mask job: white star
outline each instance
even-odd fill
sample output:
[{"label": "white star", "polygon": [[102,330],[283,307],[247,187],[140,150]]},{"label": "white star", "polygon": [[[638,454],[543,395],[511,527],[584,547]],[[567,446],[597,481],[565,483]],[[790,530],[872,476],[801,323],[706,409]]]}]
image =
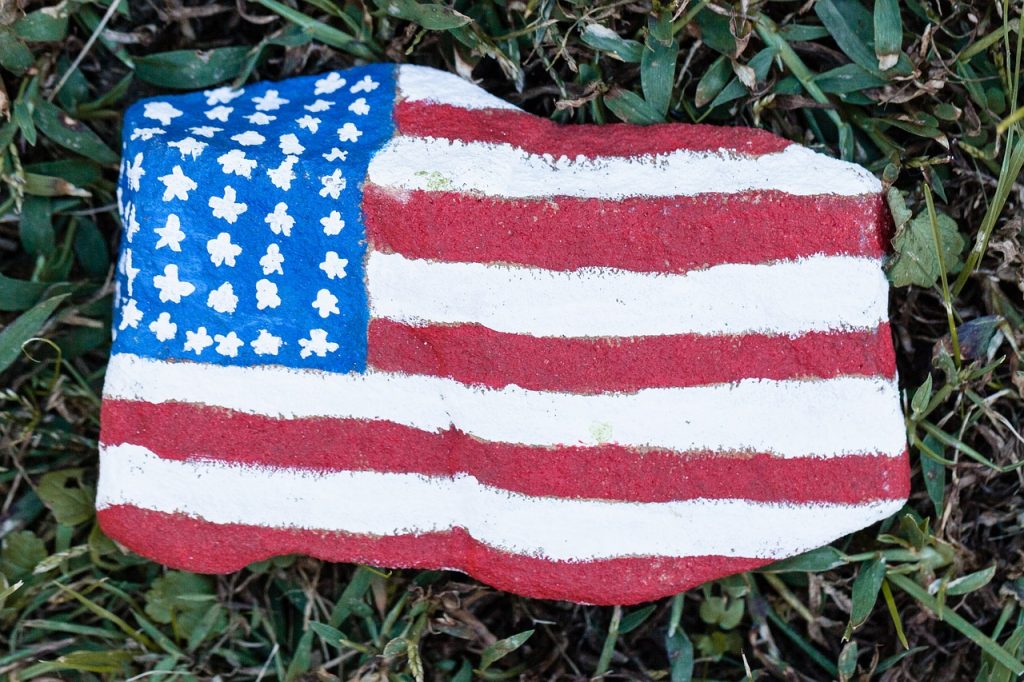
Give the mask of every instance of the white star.
[{"label": "white star", "polygon": [[233,330],[226,335],[215,335],[214,339],[217,343],[215,350],[219,354],[230,357],[237,357],[238,353],[238,348],[245,344]]},{"label": "white star", "polygon": [[315,113],[326,111],[334,105],[334,102],[318,99],[313,104],[304,106],[303,108],[308,111]]},{"label": "white star", "polygon": [[253,97],[252,100],[256,105],[255,109],[258,111],[273,111],[279,109],[282,105],[286,104],[290,101],[279,97],[278,90],[267,90],[266,95]]},{"label": "white star", "polygon": [[232,285],[228,282],[224,282],[220,287],[211,291],[208,296],[207,303],[208,306],[218,312],[231,314],[235,311],[238,301],[238,297],[234,294]]},{"label": "white star", "polygon": [[189,131],[194,135],[207,138],[212,138],[216,132],[221,132],[223,128],[208,126],[189,127]]},{"label": "white star", "polygon": [[246,131],[246,132],[235,135],[231,137],[232,140],[243,146],[253,146],[262,144],[266,138],[256,131]]},{"label": "white star", "polygon": [[315,83],[314,95],[331,94],[338,90],[346,84],[346,80],[335,72],[331,72],[323,78],[318,79]]},{"label": "white star", "polygon": [[279,146],[282,152],[287,155],[300,155],[305,151],[305,147],[299,143],[297,136],[291,133],[280,136],[279,141]]},{"label": "white star", "polygon": [[187,296],[195,291],[195,286],[189,282],[181,281],[179,278],[178,266],[174,264],[167,264],[164,269],[164,274],[153,276],[153,282],[154,286],[159,292],[159,301],[166,302],[180,303],[182,298]]},{"label": "white star", "polygon": [[348,107],[348,110],[359,116],[364,116],[370,112],[370,108],[365,98],[361,97],[352,102]]},{"label": "white star", "polygon": [[227,122],[228,118],[233,111],[233,107],[218,106],[204,113],[209,120],[216,120],[222,122]]},{"label": "white star", "polygon": [[325,255],[325,260],[320,264],[319,268],[325,272],[329,279],[343,279],[346,275],[345,269],[348,263],[348,259],[341,259],[335,251],[328,251]]},{"label": "white star", "polygon": [[244,203],[235,203],[236,193],[234,189],[230,186],[225,186],[224,197],[211,197],[208,203],[209,207],[213,209],[213,217],[222,218],[230,224],[236,223],[239,215],[246,212],[248,206]]},{"label": "white star", "polygon": [[184,201],[188,201],[188,192],[197,189],[197,183],[185,175],[179,165],[175,165],[172,169],[171,174],[162,176],[158,179],[165,185],[165,189],[162,199],[165,202],[169,201],[174,198]]},{"label": "white star", "polygon": [[158,128],[134,128],[130,136],[130,140],[134,141],[140,139],[144,141],[147,141],[157,135],[161,135],[165,134],[165,130]]},{"label": "white star", "polygon": [[282,338],[269,333],[266,329],[261,329],[257,338],[250,343],[254,351],[258,355],[277,355],[282,344]]},{"label": "white star", "polygon": [[269,115],[262,112],[258,112],[253,114],[245,116],[244,118],[254,125],[266,125],[276,120],[276,116]]},{"label": "white star", "polygon": [[293,168],[299,158],[295,156],[288,156],[277,168],[271,169],[267,169],[266,173],[274,185],[280,189],[287,191],[290,189],[291,183],[296,177]]},{"label": "white star", "polygon": [[150,323],[149,328],[154,334],[157,340],[162,342],[170,340],[175,337],[177,329],[177,325],[171,321],[169,312],[161,312],[157,319]]},{"label": "white star", "polygon": [[135,155],[133,162],[126,163],[125,173],[128,183],[128,188],[137,192],[140,188],[140,181],[142,176],[145,175],[145,170],[142,168],[143,154],[140,152]]},{"label": "white star", "polygon": [[284,262],[284,258],[277,244],[270,244],[267,248],[266,254],[260,258],[259,263],[262,268],[263,275],[269,275],[273,273],[283,274],[283,270],[281,266]]},{"label": "white star", "polygon": [[235,258],[242,253],[242,248],[238,245],[231,242],[230,234],[226,232],[220,232],[216,238],[208,240],[207,247],[211,262],[218,267],[225,263],[230,267],[234,267],[236,263]]},{"label": "white star", "polygon": [[352,94],[363,92],[369,93],[376,89],[380,85],[368,75],[365,75],[362,79],[350,88],[349,92]]},{"label": "white star", "polygon": [[126,203],[125,216],[127,220],[126,237],[128,242],[131,243],[135,234],[142,228],[136,217],[136,210],[135,205],[131,202]]},{"label": "white star", "polygon": [[345,161],[347,158],[347,151],[343,151],[335,147],[328,153],[322,154],[322,156],[327,162],[338,160]]},{"label": "white star", "polygon": [[161,102],[147,102],[144,107],[144,117],[159,121],[163,126],[168,126],[174,118],[181,116],[183,112],[177,109],[169,103],[160,101]]},{"label": "white star", "polygon": [[317,294],[316,298],[311,305],[311,306],[317,310],[321,318],[326,318],[332,314],[341,314],[337,304],[339,299],[326,289],[320,289]]},{"label": "white star", "polygon": [[339,347],[338,343],[327,341],[328,331],[321,329],[311,329],[309,339],[300,339],[298,342],[302,349],[299,356],[304,359],[309,357],[310,355],[315,354],[319,357],[326,357],[326,353],[336,351]]},{"label": "white star", "polygon": [[256,282],[256,291],[257,307],[260,311],[266,308],[275,308],[281,305],[281,300],[278,294],[278,288],[275,283],[267,279],[261,279]]},{"label": "white star", "polygon": [[143,317],[142,311],[138,309],[136,299],[129,299],[127,303],[121,307],[122,316],[119,326],[119,330],[124,330],[129,327],[133,328],[137,328],[139,323]]},{"label": "white star", "polygon": [[323,186],[319,193],[321,197],[331,196],[332,199],[338,199],[342,190],[344,190],[347,184],[339,169],[335,169],[332,175],[320,177]]},{"label": "white star", "polygon": [[254,159],[248,159],[244,151],[235,149],[225,153],[218,157],[217,160],[225,174],[233,174],[250,179],[252,171],[256,166],[258,162]]},{"label": "white star", "polygon": [[290,238],[291,230],[295,223],[294,218],[287,213],[288,207],[285,202],[279,202],[275,207],[274,211],[266,216],[265,220],[274,234],[282,234]]},{"label": "white star", "polygon": [[219,104],[227,104],[243,94],[244,90],[240,89],[234,89],[228,86],[225,86],[210,90],[205,90],[203,94],[206,96],[206,102],[207,106],[211,106]]},{"label": "white star", "polygon": [[120,265],[120,269],[126,278],[127,289],[129,297],[133,295],[133,281],[141,270],[132,266],[132,253],[131,249],[126,248],[123,258]]},{"label": "white star", "polygon": [[167,143],[169,147],[178,149],[183,160],[187,155],[191,156],[193,160],[197,159],[202,153],[208,144],[198,140],[190,136],[180,140]]},{"label": "white star", "polygon": [[186,340],[184,347],[184,351],[193,351],[196,355],[200,355],[205,349],[213,345],[213,340],[208,333],[205,326],[201,326],[194,332],[190,331],[186,331]]},{"label": "white star", "polygon": [[340,141],[345,142],[357,142],[362,133],[352,122],[346,122],[342,127],[337,130],[337,133]]},{"label": "white star", "polygon": [[180,226],[180,221],[177,215],[173,214],[169,214],[163,227],[154,228],[154,231],[160,238],[155,246],[156,250],[166,246],[172,251],[177,252],[181,252],[180,242],[186,237]]},{"label": "white star", "polygon": [[329,236],[337,236],[345,226],[345,222],[338,211],[331,211],[330,215],[320,219],[320,223],[323,227],[324,233]]},{"label": "white star", "polygon": [[317,133],[321,119],[311,116],[307,114],[295,121],[299,126],[301,128],[309,130],[313,134]]}]

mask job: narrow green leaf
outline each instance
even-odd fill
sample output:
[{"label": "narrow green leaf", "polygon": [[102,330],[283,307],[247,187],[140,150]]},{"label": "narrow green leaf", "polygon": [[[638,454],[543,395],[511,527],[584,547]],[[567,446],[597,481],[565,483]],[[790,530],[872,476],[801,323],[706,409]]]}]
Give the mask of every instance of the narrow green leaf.
[{"label": "narrow green leaf", "polygon": [[902,46],[903,30],[899,0],[875,0],[873,17],[874,21],[874,47],[879,69],[885,71],[895,66],[898,62]]},{"label": "narrow green leaf", "polygon": [[486,670],[494,663],[520,647],[534,634],[534,630],[530,629],[500,640],[490,645],[482,652],[481,657],[480,670]]},{"label": "narrow green leaf", "polygon": [[19,311],[28,309],[35,304],[51,284],[47,282],[34,282],[15,279],[0,274],[0,311]]},{"label": "narrow green leaf", "polygon": [[0,26],[0,66],[16,75],[21,75],[34,64],[34,57],[32,53],[22,40],[16,36],[9,27]]},{"label": "narrow green leaf", "polygon": [[182,50],[157,53],[134,58],[136,75],[142,80],[162,87],[178,89],[192,89],[206,87],[235,78],[240,72],[245,63],[250,48],[245,46],[231,46],[202,51],[198,50]]},{"label": "narrow green leaf", "polygon": [[814,77],[814,82],[820,87],[823,92],[833,94],[844,94],[853,93],[884,86],[885,82],[859,65],[850,63],[824,72]]},{"label": "narrow green leaf", "polygon": [[619,628],[619,634],[626,634],[634,630],[645,622],[656,609],[656,605],[652,605],[645,607],[634,611],[624,616],[621,621]]},{"label": "narrow green leaf", "polygon": [[874,607],[886,572],[885,560],[876,558],[862,564],[857,577],[854,582],[852,593],[852,603],[850,620],[843,638],[848,639],[854,630],[866,621]]},{"label": "narrow green leaf", "polygon": [[23,344],[38,333],[53,312],[68,295],[64,294],[52,297],[38,304],[17,318],[0,332],[0,372],[6,370],[20,355]]},{"label": "narrow green leaf", "polygon": [[55,233],[52,221],[52,202],[47,198],[32,196],[25,199],[19,224],[19,234],[22,245],[27,253],[33,256],[49,256],[55,249]]},{"label": "narrow green leaf", "polygon": [[878,71],[877,59],[871,46],[872,16],[858,0],[818,0],[814,6],[816,13],[842,51],[854,62],[870,72]]},{"label": "narrow green leaf", "polygon": [[702,107],[714,100],[733,77],[731,63],[728,57],[722,55],[717,58],[705,71],[697,85],[694,104],[698,107]]},{"label": "narrow green leaf", "polygon": [[116,164],[120,157],[105,144],[99,136],[84,124],[74,119],[55,105],[44,100],[38,100],[35,106],[34,121],[44,135],[57,144],[102,164]]},{"label": "narrow green leaf", "polygon": [[275,12],[284,18],[300,26],[305,32],[316,40],[354,55],[366,59],[374,59],[376,55],[367,45],[338,29],[316,20],[295,9],[275,0],[254,0],[260,4]]},{"label": "narrow green leaf", "polygon": [[302,678],[309,670],[311,666],[312,642],[314,631],[310,629],[305,631],[296,646],[295,650],[287,668],[285,678],[285,682],[294,682]]},{"label": "narrow green leaf", "polygon": [[342,648],[342,641],[348,639],[341,631],[326,624],[318,622],[310,622],[310,628],[327,644],[338,649]]},{"label": "narrow green leaf", "polygon": [[833,569],[848,563],[841,551],[829,546],[824,546],[784,560],[773,563],[759,570],[772,573],[787,572],[820,572]]},{"label": "narrow green leaf", "polygon": [[61,41],[66,37],[68,24],[68,12],[65,3],[56,5],[31,12],[27,14],[14,24],[14,32],[23,39],[29,42],[50,42]]},{"label": "narrow green leaf", "polygon": [[988,568],[957,578],[948,582],[946,586],[946,594],[950,596],[958,596],[970,593],[982,588],[990,582],[995,577],[997,566],[993,565]]},{"label": "narrow green leaf", "polygon": [[645,125],[663,122],[664,118],[645,100],[629,90],[621,89],[616,89],[604,96],[603,100],[606,106],[620,119],[625,122],[641,125]]},{"label": "narrow green leaf", "polygon": [[682,629],[678,628],[672,633],[666,636],[666,648],[670,665],[670,682],[691,682],[694,668],[694,649],[690,640]]},{"label": "narrow green leaf", "polygon": [[[946,466],[933,458],[921,453],[919,459],[926,489],[935,511],[936,518],[941,518],[943,514],[946,473]],[[932,452],[942,455],[944,448],[942,444],[931,435],[927,435],[922,443]]]},{"label": "narrow green leaf", "polygon": [[446,6],[435,4],[422,4],[412,0],[375,0],[375,4],[392,16],[410,21],[429,30],[448,30],[460,27],[472,22],[471,18]]},{"label": "narrow green leaf", "polygon": [[623,38],[609,28],[596,23],[588,23],[581,32],[582,41],[594,49],[605,53],[624,62],[631,63],[639,63],[642,58],[644,46],[637,41]]},{"label": "narrow green leaf", "polygon": [[641,84],[645,100],[663,119],[669,110],[674,81],[675,67],[679,49],[678,43],[673,38],[672,29],[671,10],[664,10],[656,20],[650,20],[648,33],[641,59]]}]

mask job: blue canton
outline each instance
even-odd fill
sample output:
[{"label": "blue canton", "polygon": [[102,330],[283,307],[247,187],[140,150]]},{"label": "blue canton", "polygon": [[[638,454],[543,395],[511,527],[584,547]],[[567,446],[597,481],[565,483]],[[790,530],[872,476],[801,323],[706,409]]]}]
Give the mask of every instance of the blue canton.
[{"label": "blue canton", "polygon": [[226,365],[274,364],[344,373],[365,370],[369,310],[364,278],[365,233],[361,213],[361,187],[371,158],[393,135],[394,66],[373,65],[315,76],[143,100],[132,106],[125,115],[122,170],[118,191],[123,227],[115,300],[114,351],[162,359],[182,359]]}]

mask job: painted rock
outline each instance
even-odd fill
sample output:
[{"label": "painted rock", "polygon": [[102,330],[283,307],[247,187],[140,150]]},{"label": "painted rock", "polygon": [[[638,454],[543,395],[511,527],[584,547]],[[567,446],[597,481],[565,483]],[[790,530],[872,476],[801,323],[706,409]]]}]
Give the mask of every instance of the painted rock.
[{"label": "painted rock", "polygon": [[421,67],[374,65],[317,76],[143,100],[126,113],[120,199],[124,226],[116,293],[115,340],[104,392],[98,519],[111,538],[173,568],[221,573],[289,552],[387,567],[453,568],[512,593],[593,603],[646,601],[808,550],[895,513],[909,493],[904,431],[887,316],[887,282],[880,268],[888,223],[878,181],[867,172],[758,130],[683,125],[563,127],[527,114],[453,75]]}]

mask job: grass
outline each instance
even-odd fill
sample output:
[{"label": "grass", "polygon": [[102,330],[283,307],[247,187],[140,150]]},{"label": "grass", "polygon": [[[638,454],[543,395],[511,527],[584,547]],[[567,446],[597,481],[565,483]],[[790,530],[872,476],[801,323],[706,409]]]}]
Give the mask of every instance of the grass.
[{"label": "grass", "polygon": [[[438,680],[607,678],[685,680],[1014,680],[1024,671],[1024,501],[1021,496],[1024,293],[1020,174],[1023,164],[1020,0],[819,0],[815,3],[699,0],[679,4],[489,1],[440,6],[412,0],[166,3],[67,0],[59,5],[0,3],[0,386],[0,679]],[[908,508],[879,526],[764,571],[732,577],[648,606],[604,608],[535,601],[496,592],[456,573],[383,571],[286,556],[217,579],[171,571],[120,550],[96,528],[92,511],[101,384],[108,346],[112,263],[119,228],[114,199],[120,113],[134,98],[183,87],[286,77],[350,65],[359,60],[411,61],[474,74],[487,89],[533,112],[565,123],[669,120],[758,126],[868,167],[884,179],[897,227],[888,271],[894,286],[892,314],[914,475]]]}]

